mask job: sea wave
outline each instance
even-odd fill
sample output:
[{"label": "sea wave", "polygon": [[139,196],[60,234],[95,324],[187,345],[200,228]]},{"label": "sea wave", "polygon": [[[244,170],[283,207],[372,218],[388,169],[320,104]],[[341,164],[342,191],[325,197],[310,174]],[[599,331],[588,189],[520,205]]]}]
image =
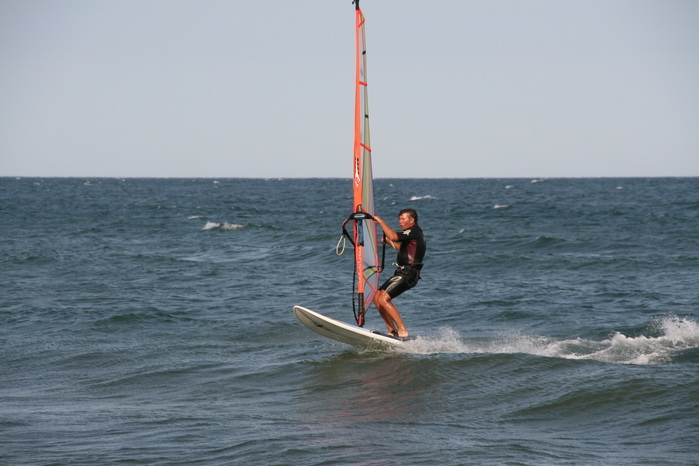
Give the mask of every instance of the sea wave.
[{"label": "sea wave", "polygon": [[209,230],[218,228],[225,231],[235,230],[244,227],[248,225],[237,224],[233,224],[226,222],[222,223],[210,222],[209,220],[203,228],[203,230]]},{"label": "sea wave", "polygon": [[681,352],[699,347],[699,324],[691,320],[677,317],[667,317],[650,326],[649,330],[656,326],[662,335],[656,336],[642,336],[630,337],[616,331],[609,339],[598,341],[579,338],[558,341],[548,337],[536,335],[524,335],[517,332],[481,341],[473,341],[463,340],[459,333],[450,328],[443,328],[437,336],[420,336],[408,342],[401,351],[414,354],[459,353],[481,353],[504,354],[522,353],[541,356],[571,359],[585,359],[617,364],[655,365],[671,363],[674,356]]}]

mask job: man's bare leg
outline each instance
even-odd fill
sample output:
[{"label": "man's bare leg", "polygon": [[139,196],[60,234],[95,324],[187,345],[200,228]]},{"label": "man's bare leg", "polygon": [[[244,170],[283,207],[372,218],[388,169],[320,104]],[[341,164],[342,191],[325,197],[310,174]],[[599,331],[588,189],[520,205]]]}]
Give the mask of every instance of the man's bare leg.
[{"label": "man's bare leg", "polygon": [[395,330],[400,338],[407,338],[409,334],[403,322],[398,310],[392,302],[390,295],[384,290],[379,290],[374,297],[374,303],[379,311],[387,326],[389,333]]},{"label": "man's bare leg", "polygon": [[383,300],[377,299],[377,295],[383,291],[379,291],[374,297],[373,301],[379,312],[387,327],[387,331],[390,335],[394,330],[397,332],[397,327],[384,308]]}]

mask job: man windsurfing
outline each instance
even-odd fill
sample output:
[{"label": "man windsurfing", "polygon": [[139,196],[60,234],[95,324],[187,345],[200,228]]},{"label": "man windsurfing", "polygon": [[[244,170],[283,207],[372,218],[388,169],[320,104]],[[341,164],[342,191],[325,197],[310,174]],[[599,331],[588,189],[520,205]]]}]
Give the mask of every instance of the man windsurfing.
[{"label": "man windsurfing", "polygon": [[400,211],[399,216],[400,233],[396,232],[379,216],[374,215],[373,219],[381,226],[385,236],[384,241],[398,251],[397,269],[392,277],[387,280],[374,295],[373,302],[387,325],[388,333],[400,338],[407,338],[409,334],[402,320],[400,313],[392,301],[396,297],[416,285],[420,277],[420,271],[423,265],[422,261],[426,250],[426,242],[421,229],[418,225],[418,215],[414,209],[405,209]]}]

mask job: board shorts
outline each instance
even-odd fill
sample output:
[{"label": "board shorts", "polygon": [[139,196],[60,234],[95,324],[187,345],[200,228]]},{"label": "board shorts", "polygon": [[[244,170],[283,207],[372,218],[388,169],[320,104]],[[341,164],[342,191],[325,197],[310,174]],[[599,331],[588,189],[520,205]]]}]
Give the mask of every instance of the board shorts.
[{"label": "board shorts", "polygon": [[419,270],[411,267],[407,267],[403,266],[398,268],[392,277],[387,280],[378,290],[385,290],[392,299],[398,296],[404,292],[416,286],[420,276]]}]

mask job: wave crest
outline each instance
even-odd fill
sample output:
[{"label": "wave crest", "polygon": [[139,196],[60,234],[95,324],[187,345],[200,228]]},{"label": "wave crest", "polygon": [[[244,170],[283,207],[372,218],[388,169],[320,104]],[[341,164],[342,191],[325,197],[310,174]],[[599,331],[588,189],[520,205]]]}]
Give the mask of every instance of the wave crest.
[{"label": "wave crest", "polygon": [[617,331],[609,339],[600,341],[588,340],[579,338],[557,341],[547,337],[532,335],[512,334],[490,339],[474,341],[463,340],[457,332],[450,328],[442,328],[436,337],[420,336],[406,344],[405,351],[414,354],[455,353],[480,353],[503,354],[520,353],[568,359],[586,359],[618,364],[656,365],[671,363],[674,355],[682,351],[699,347],[699,324],[690,320],[676,317],[668,317],[658,322],[656,326],[662,335],[658,336],[644,336],[628,337]]},{"label": "wave crest", "polygon": [[222,224],[208,221],[202,230],[209,230],[219,228],[224,231],[228,231],[237,229],[245,227],[246,225],[237,224],[233,224],[226,222]]}]

